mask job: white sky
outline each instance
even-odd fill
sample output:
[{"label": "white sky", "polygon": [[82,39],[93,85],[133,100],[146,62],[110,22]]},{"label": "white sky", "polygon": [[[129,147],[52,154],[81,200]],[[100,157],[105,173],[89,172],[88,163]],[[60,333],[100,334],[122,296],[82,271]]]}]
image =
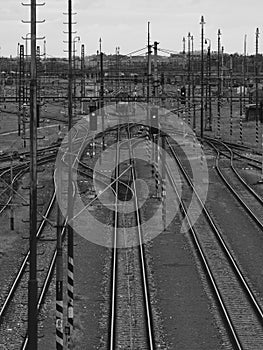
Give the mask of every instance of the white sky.
[{"label": "white sky", "polygon": [[[263,49],[263,25],[262,21],[263,1],[257,0],[142,0],[72,0],[73,7],[77,14],[74,19],[78,22],[74,27],[85,46],[85,54],[94,54],[98,48],[98,43],[100,36],[102,40],[102,50],[107,53],[115,53],[116,46],[120,46],[120,53],[125,54],[144,47],[147,43],[147,22],[151,21],[151,40],[160,42],[159,47],[176,51],[182,51],[182,38],[190,32],[194,37],[195,49],[200,49],[200,19],[202,14],[205,19],[205,36],[212,40],[212,50],[217,50],[217,31],[220,27],[222,34],[222,44],[227,52],[242,52],[244,36],[247,33],[247,45],[248,53],[253,54],[255,50],[255,31],[258,26],[260,31],[259,52]],[[0,14],[0,56],[16,55],[18,42],[23,43],[21,36],[25,36],[30,30],[29,24],[22,24],[21,19],[28,20],[30,7],[23,7],[19,0],[0,0],[1,9]],[[62,12],[67,12],[67,0],[46,0],[46,5],[38,8],[38,19],[45,19],[46,23],[38,25],[38,36],[46,35],[47,53],[52,56],[66,56],[67,45],[62,42],[68,38],[62,32],[67,30],[67,26],[62,24],[68,20]],[[43,47],[43,41],[38,43]],[[23,0],[29,4],[29,0]]]}]

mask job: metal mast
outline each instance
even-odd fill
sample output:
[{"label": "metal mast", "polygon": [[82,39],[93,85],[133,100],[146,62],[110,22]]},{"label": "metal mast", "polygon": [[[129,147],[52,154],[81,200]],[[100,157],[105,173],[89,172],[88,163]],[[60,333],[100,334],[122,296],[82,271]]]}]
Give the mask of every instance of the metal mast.
[{"label": "metal mast", "polygon": [[37,76],[36,53],[36,0],[31,0],[31,65],[30,72],[31,70],[30,85],[30,246],[29,269],[28,296],[28,350],[37,350],[37,335],[38,331],[37,320],[37,298],[38,292],[37,269],[37,251],[36,243],[37,221]]},{"label": "metal mast", "polygon": [[204,18],[202,15],[200,25],[201,23],[201,103],[200,128],[200,137],[203,138],[203,111],[204,105],[203,107],[204,91],[204,27],[205,21],[204,23]]},{"label": "metal mast", "polygon": [[68,261],[68,274],[67,289],[68,295],[67,314],[67,318],[69,330],[69,340],[71,339],[73,328],[73,312],[74,292],[73,294],[74,286],[74,238],[73,223],[71,220],[73,216],[73,198],[72,175],[72,137],[71,133],[72,123],[73,101],[72,86],[73,79],[72,62],[72,1],[68,0],[68,148],[69,160],[68,183],[68,223],[67,227],[68,241],[67,253]]}]

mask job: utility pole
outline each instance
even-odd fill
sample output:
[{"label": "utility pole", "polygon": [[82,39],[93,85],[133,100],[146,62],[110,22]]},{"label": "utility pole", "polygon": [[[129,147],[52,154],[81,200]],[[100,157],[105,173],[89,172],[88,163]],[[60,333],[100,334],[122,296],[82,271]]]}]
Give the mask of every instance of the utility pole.
[{"label": "utility pole", "polygon": [[69,342],[72,335],[74,323],[73,323],[74,289],[74,234],[72,218],[73,218],[73,198],[72,175],[72,137],[71,133],[72,123],[72,111],[73,101],[72,84],[73,80],[72,63],[72,0],[68,0],[68,146],[69,160],[68,183],[68,222],[67,226],[68,242],[67,252],[68,258],[68,279],[67,288],[68,296],[67,313],[67,317],[69,336]]},{"label": "utility pole", "polygon": [[103,59],[103,54],[101,45],[102,41],[100,37],[100,103],[102,122],[102,147],[103,151],[105,149],[104,126],[104,78]]},{"label": "utility pole", "polygon": [[183,55],[185,55],[185,48],[186,44],[185,46],[186,40],[184,36],[182,40],[183,44],[183,53],[182,51]]},{"label": "utility pole", "polygon": [[221,93],[223,97],[224,94],[224,46],[222,46],[221,49]]},{"label": "utility pole", "polygon": [[83,43],[81,46],[81,99],[82,97],[81,106],[81,110],[83,113],[83,99],[85,96],[85,48]]},{"label": "utility pole", "polygon": [[[154,96],[156,99],[158,96],[158,70],[157,53],[157,49],[158,51],[157,47],[159,43],[155,41],[154,44]],[[155,100],[157,103],[157,99]]]},{"label": "utility pole", "polygon": [[150,36],[150,22],[148,22],[147,37],[147,46],[148,50],[147,61],[147,97],[146,101],[147,103],[147,125],[149,125],[149,111],[150,93],[150,86],[151,68],[151,53]]},{"label": "utility pole", "polygon": [[234,56],[230,55],[230,141],[232,141],[233,129],[233,57]]},{"label": "utility pole", "polygon": [[255,95],[256,101],[256,145],[258,145],[259,141],[259,119],[258,96],[258,42],[259,34],[259,30],[257,27],[256,32],[256,47],[255,64],[255,86],[256,92],[255,90],[256,97]]},{"label": "utility pole", "polygon": [[194,67],[194,38],[192,34],[191,39],[191,44],[192,62],[192,93],[193,111],[193,128],[194,134],[196,131],[196,115],[195,98],[195,84]]},{"label": "utility pole", "polygon": [[245,106],[246,89],[246,55],[247,55],[246,51],[246,47],[247,35],[245,35],[244,38],[244,47],[243,64],[243,106]]},{"label": "utility pole", "polygon": [[24,101],[23,98],[24,80],[24,45],[20,45],[19,50],[19,75],[18,94],[18,136],[22,135],[21,134],[21,108]]},{"label": "utility pole", "polygon": [[200,130],[200,134],[201,140],[203,137],[203,112],[204,105],[203,107],[204,91],[204,25],[205,23],[204,18],[202,15],[200,25],[201,23],[201,111]]},{"label": "utility pole", "polygon": [[118,85],[119,81],[118,83],[119,77],[118,63],[118,59],[119,49],[120,48],[116,47],[116,94],[119,88],[119,83]]},{"label": "utility pole", "polygon": [[188,67],[187,71],[188,71],[187,77],[188,85],[187,97],[188,107],[188,125],[190,125],[191,121],[190,107],[191,105],[190,101],[191,95],[191,35],[189,31],[188,36]]},{"label": "utility pole", "polygon": [[147,43],[148,50],[148,54],[147,59],[148,57],[147,64],[147,103],[149,103],[150,93],[150,86],[151,68],[151,56],[152,50],[151,52],[150,37],[150,22],[148,22],[148,36],[147,34],[148,40],[148,45]]},{"label": "utility pole", "polygon": [[218,63],[217,72],[218,86],[218,90],[217,109],[217,137],[220,138],[220,134],[221,110],[221,91],[220,72],[220,64],[221,46],[221,39],[220,41],[221,32],[219,28],[218,30]]},{"label": "utility pole", "polygon": [[37,227],[37,77],[36,54],[36,0],[31,0],[31,44],[31,65],[30,72],[31,70],[30,85],[30,242],[29,271],[28,294],[28,350],[37,350],[38,344],[37,337],[38,333],[37,306],[38,289],[37,272],[37,241],[36,237]]},{"label": "utility pole", "polygon": [[57,249],[56,272],[56,350],[63,350],[64,343],[63,318],[63,257],[61,229],[62,225],[61,220],[61,215],[59,205],[59,192],[56,193],[57,199],[57,229],[56,227],[57,235]]},{"label": "utility pole", "polygon": [[208,77],[207,82],[208,88],[207,86],[208,92],[208,107],[209,105],[208,112],[208,122],[207,129],[208,131],[212,131],[212,110],[211,91],[211,42],[208,38],[209,42],[209,44],[207,54],[207,61]]}]

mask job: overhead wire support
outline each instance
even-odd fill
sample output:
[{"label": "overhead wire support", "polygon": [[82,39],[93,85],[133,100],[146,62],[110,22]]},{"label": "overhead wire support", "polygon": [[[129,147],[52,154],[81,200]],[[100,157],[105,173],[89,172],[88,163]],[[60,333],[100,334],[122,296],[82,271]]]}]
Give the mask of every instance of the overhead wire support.
[{"label": "overhead wire support", "polygon": [[99,46],[100,64],[100,109],[102,121],[102,150],[106,149],[105,148],[104,128],[104,117],[105,119],[104,110],[104,74],[103,59],[102,44],[102,40],[100,37],[99,42]]},{"label": "overhead wire support", "polygon": [[195,96],[195,83],[194,66],[194,38],[192,34],[191,39],[191,47],[192,65],[192,93],[193,111],[193,130],[195,134],[196,132],[196,113]]},{"label": "overhead wire support", "polygon": [[68,24],[68,32],[67,30],[68,38],[68,152],[69,156],[68,167],[68,189],[67,212],[68,219],[67,226],[68,243],[67,248],[67,330],[68,338],[66,339],[68,348],[70,347],[71,339],[74,325],[73,321],[74,311],[73,313],[74,301],[74,239],[73,220],[72,222],[73,214],[73,202],[72,171],[72,139],[71,130],[72,126],[73,106],[73,85],[72,87],[73,79],[72,54],[72,26],[75,22],[72,22],[72,1],[68,0],[68,11],[66,14],[68,17],[67,26]]},{"label": "overhead wire support", "polygon": [[232,141],[233,131],[233,55],[230,55],[230,69],[229,67],[230,73],[230,141]]},{"label": "overhead wire support", "polygon": [[22,135],[21,134],[21,122],[22,106],[24,103],[24,94],[25,70],[24,72],[25,67],[24,60],[24,45],[20,45],[19,48],[19,72],[18,91],[18,136]]},{"label": "overhead wire support", "polygon": [[188,87],[187,91],[188,113],[188,125],[192,124],[191,123],[191,111],[190,113],[191,99],[190,101],[191,97],[191,34],[189,31],[188,36],[188,58],[187,75],[187,81]]},{"label": "overhead wire support", "polygon": [[150,86],[151,68],[151,55],[152,51],[151,50],[152,46],[150,44],[150,22],[148,22],[147,27],[147,65],[147,87],[146,94],[147,110],[147,126],[149,122],[149,110],[148,105],[150,101]]},{"label": "overhead wire support", "polygon": [[221,55],[221,32],[219,28],[218,31],[218,50],[217,75],[218,82],[217,101],[217,137],[220,138],[220,134],[221,112],[221,79],[220,81],[221,74],[220,76],[221,70],[221,63],[220,59]]},{"label": "overhead wire support", "polygon": [[258,146],[259,140],[259,117],[258,98],[258,44],[259,34],[259,30],[257,27],[256,32],[256,45],[255,64],[255,86],[256,92],[255,90],[256,108],[256,146]]},{"label": "overhead wire support", "polygon": [[201,23],[200,21],[201,27],[201,105],[200,124],[200,134],[201,140],[203,137],[203,121],[204,117],[203,115],[204,109],[204,105],[203,101],[204,97],[204,27],[205,23],[204,18],[205,17],[201,16]]},{"label": "overhead wire support", "polygon": [[157,52],[158,48],[157,48],[159,43],[155,41],[154,44],[154,97],[158,98],[158,62],[157,57],[158,59]]},{"label": "overhead wire support", "polygon": [[37,68],[36,45],[36,41],[42,38],[37,38],[36,31],[36,24],[45,22],[45,20],[39,21],[36,18],[36,6],[45,6],[45,3],[37,4],[36,0],[32,0],[29,4],[22,3],[23,6],[30,6],[30,21],[26,21],[22,20],[23,23],[30,23],[30,29],[31,52],[30,73],[30,231],[29,244],[30,248],[29,265],[28,297],[28,350],[37,350],[38,346],[38,325],[37,304],[38,292],[37,269],[37,239],[36,235],[37,231]]}]

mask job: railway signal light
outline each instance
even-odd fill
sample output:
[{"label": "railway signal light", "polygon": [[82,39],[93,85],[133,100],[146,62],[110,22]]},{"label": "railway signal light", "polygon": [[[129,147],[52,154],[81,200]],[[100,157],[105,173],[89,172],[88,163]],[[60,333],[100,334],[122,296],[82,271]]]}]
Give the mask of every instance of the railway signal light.
[{"label": "railway signal light", "polygon": [[157,107],[152,107],[150,110],[150,117],[151,127],[156,128],[160,127],[159,126],[158,109]]},{"label": "railway signal light", "polygon": [[181,87],[180,94],[180,98],[181,104],[185,104],[186,102],[186,89],[183,85],[183,87]]},{"label": "railway signal light", "polygon": [[97,109],[96,105],[90,105],[89,109],[90,111],[89,115],[90,117],[90,130],[92,131],[96,131],[97,129],[97,114],[96,109]]}]

